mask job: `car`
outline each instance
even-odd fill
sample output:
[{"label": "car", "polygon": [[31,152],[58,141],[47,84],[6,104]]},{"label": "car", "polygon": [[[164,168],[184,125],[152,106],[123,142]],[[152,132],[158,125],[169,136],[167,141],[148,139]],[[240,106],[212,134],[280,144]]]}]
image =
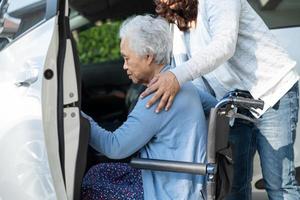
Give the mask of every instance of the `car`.
[{"label": "car", "polygon": [[[118,60],[95,64],[80,64],[78,54],[72,33],[73,29],[78,31],[91,26],[98,20],[115,19],[123,19],[133,14],[154,13],[154,6],[151,0],[138,1],[110,0],[105,1],[93,0],[86,1],[80,0],[25,0],[21,1],[13,0],[0,0],[0,91],[2,92],[0,100],[0,156],[1,160],[0,171],[0,200],[13,199],[30,199],[34,200],[45,199],[79,199],[81,182],[86,170],[93,164],[106,159],[88,147],[89,123],[79,114],[82,110],[90,114],[98,122],[106,128],[112,130],[119,126],[125,119],[136,98],[140,86],[132,85],[122,69],[122,61]],[[300,45],[300,2],[291,0],[248,0],[251,4],[262,17],[275,35],[297,63],[297,69],[300,73],[300,53],[298,49]],[[253,199],[267,199],[259,164],[259,160],[256,155],[255,160],[253,182]],[[295,149],[295,165],[297,169],[297,179],[300,180],[300,157],[299,153],[300,143],[300,138],[296,136]],[[300,132],[299,125],[296,133]],[[70,7],[72,12],[69,18]]]}]

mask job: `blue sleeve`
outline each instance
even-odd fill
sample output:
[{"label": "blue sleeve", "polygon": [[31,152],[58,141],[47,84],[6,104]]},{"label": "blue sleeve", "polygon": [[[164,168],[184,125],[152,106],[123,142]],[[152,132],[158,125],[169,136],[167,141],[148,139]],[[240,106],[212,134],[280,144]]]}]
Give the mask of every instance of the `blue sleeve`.
[{"label": "blue sleeve", "polygon": [[154,111],[156,106],[152,106],[152,108],[148,109],[145,108],[146,103],[149,98],[147,98],[138,101],[135,107],[129,115],[127,120],[125,121],[123,125],[113,132],[110,132],[100,127],[92,118],[87,116],[84,114],[82,115],[90,121],[91,129],[90,145],[95,149],[110,158],[115,159],[120,159],[125,158],[131,155],[140,149],[149,142],[152,137],[157,133],[161,126],[161,120],[163,113],[157,114]]}]

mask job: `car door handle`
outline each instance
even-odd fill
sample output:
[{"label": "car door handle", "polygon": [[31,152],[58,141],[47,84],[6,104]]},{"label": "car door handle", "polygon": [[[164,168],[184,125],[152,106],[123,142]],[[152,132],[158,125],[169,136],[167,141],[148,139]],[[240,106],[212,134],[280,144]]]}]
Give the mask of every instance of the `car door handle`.
[{"label": "car door handle", "polygon": [[38,80],[39,72],[41,68],[39,64],[37,62],[29,61],[25,63],[24,67],[22,67],[17,76],[17,78],[15,84],[17,87],[24,86],[28,86],[32,84]]}]

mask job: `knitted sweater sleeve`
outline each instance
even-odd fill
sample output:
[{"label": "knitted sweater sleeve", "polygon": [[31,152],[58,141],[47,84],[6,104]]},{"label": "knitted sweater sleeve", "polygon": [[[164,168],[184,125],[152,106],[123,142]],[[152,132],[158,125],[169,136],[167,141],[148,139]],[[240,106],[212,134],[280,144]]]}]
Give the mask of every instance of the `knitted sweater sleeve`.
[{"label": "knitted sweater sleeve", "polygon": [[[240,0],[211,0],[207,1],[203,0],[205,1],[200,5],[203,5],[206,13],[205,21],[207,19],[208,31],[211,37],[211,42],[205,47],[200,49],[194,54],[192,58],[171,70],[175,75],[181,86],[185,82],[195,79],[199,77],[212,71],[222,64],[228,60],[234,55],[237,41],[239,26],[239,20],[241,8],[241,4]],[[201,24],[197,24],[197,26],[201,26]]]}]

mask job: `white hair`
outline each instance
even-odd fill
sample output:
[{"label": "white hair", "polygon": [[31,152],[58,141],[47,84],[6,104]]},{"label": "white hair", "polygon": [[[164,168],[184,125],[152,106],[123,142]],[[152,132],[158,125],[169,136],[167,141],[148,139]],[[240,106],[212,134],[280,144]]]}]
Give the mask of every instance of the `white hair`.
[{"label": "white hair", "polygon": [[119,35],[121,39],[127,39],[130,49],[140,56],[153,55],[156,64],[169,64],[172,48],[172,37],[170,29],[169,24],[166,20],[161,17],[153,17],[150,15],[140,15],[131,17],[123,22],[120,30]]}]

